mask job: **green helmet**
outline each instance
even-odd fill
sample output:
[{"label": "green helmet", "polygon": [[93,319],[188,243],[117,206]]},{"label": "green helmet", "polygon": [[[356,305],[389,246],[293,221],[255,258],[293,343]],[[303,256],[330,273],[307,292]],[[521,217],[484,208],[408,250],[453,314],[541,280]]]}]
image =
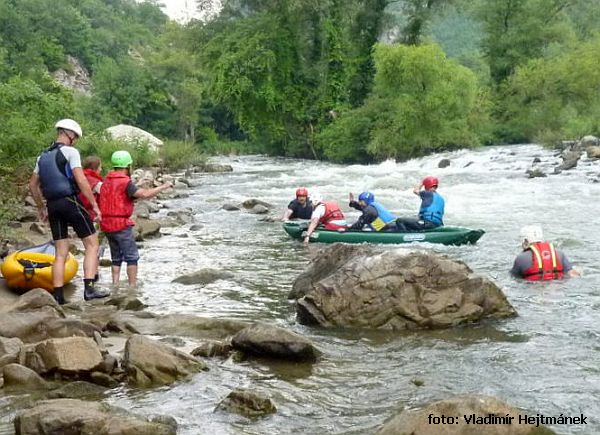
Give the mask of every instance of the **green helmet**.
[{"label": "green helmet", "polygon": [[124,150],[120,150],[114,152],[111,157],[111,161],[114,168],[126,168],[134,163],[129,152]]}]

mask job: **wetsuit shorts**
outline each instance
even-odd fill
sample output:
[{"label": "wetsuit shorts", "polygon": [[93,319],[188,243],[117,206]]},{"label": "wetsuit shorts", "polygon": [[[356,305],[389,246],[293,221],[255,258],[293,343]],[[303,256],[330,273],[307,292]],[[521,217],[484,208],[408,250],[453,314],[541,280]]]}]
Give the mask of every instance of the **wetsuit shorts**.
[{"label": "wetsuit shorts", "polygon": [[70,196],[53,200],[47,201],[48,217],[53,240],[60,240],[68,238],[68,226],[72,227],[78,237],[82,239],[91,235],[96,232],[92,221],[82,204],[76,196]]}]

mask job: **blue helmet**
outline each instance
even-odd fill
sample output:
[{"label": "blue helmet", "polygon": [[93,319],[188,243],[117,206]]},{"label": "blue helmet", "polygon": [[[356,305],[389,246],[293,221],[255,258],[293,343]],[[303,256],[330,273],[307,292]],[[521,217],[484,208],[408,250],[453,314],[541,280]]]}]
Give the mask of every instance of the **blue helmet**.
[{"label": "blue helmet", "polygon": [[370,192],[363,192],[358,196],[359,201],[363,201],[368,205],[372,204],[375,200],[374,194]]}]

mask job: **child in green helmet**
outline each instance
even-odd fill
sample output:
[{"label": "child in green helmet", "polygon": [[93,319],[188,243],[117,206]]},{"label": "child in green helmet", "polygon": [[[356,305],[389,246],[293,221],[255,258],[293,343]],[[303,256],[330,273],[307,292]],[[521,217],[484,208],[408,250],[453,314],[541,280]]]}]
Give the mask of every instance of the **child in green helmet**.
[{"label": "child in green helmet", "polygon": [[134,287],[137,283],[137,268],[139,255],[133,234],[133,227],[136,223],[131,219],[134,209],[134,199],[150,199],[164,190],[173,186],[168,182],[158,187],[149,189],[138,188],[131,180],[131,168],[133,161],[128,151],[120,150],[113,153],[111,159],[113,170],[108,173],[100,190],[99,204],[102,217],[100,224],[101,229],[106,235],[110,247],[112,263],[112,285],[118,285],[121,266],[124,261],[127,265],[128,284]]}]

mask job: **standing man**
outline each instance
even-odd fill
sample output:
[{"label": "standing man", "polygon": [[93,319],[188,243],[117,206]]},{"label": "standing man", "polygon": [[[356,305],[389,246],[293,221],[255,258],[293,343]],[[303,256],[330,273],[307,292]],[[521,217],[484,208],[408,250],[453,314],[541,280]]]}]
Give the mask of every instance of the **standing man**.
[{"label": "standing man", "polygon": [[579,273],[573,269],[571,263],[563,252],[556,250],[552,243],[544,240],[542,228],[538,225],[529,225],[521,229],[522,252],[515,258],[513,266],[510,272],[513,276],[530,281],[550,280],[561,279],[565,277],[578,277]]},{"label": "standing man", "polygon": [[[40,220],[49,222],[56,250],[55,260],[52,268],[53,296],[60,305],[66,303],[63,292],[65,263],[69,252],[68,227],[71,226],[82,241],[85,249],[84,258],[84,300],[107,297],[110,293],[95,288],[94,276],[97,270],[98,254],[98,238],[92,221],[78,197],[80,191],[89,202],[96,216],[100,217],[100,212],[92,191],[82,169],[80,154],[73,146],[82,135],[82,130],[78,123],[70,119],[64,119],[56,122],[57,140],[39,156],[29,186],[34,200],[37,206]],[[42,200],[46,199],[46,207]]]},{"label": "standing man", "polygon": [[102,214],[100,225],[108,240],[111,252],[112,266],[112,282],[114,286],[119,284],[121,266],[124,261],[127,266],[128,285],[135,287],[137,283],[137,278],[139,254],[133,233],[133,227],[136,223],[131,219],[134,209],[134,199],[148,199],[157,195],[164,190],[173,186],[170,182],[154,188],[145,189],[137,187],[130,178],[133,161],[130,152],[123,150],[113,152],[111,159],[113,170],[107,174],[100,190],[100,206]]}]

